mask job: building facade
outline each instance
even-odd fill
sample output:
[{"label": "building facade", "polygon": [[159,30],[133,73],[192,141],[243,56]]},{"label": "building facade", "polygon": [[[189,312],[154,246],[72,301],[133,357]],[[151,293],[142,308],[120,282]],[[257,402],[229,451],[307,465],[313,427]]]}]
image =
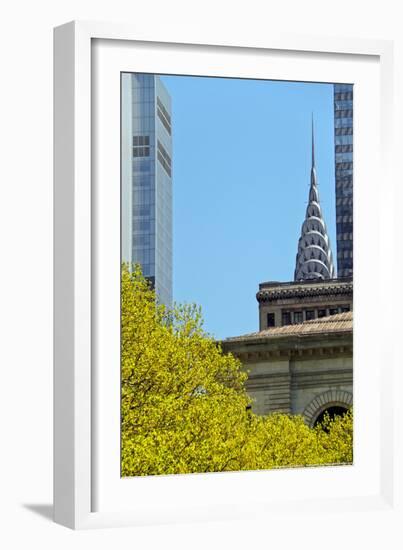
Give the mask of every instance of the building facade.
[{"label": "building facade", "polygon": [[159,301],[168,307],[172,305],[172,140],[171,99],[166,89],[158,76],[149,74],[129,73],[122,73],[121,78],[121,250],[122,262],[137,263],[141,265],[143,273],[154,286]]},{"label": "building facade", "polygon": [[333,414],[341,414],[350,408],[353,403],[353,334],[352,311],[304,322],[300,324],[273,328],[242,336],[227,339],[221,344],[224,350],[239,358],[248,371],[247,390],[253,401],[252,410],[257,414],[266,415],[271,413],[300,414],[308,425],[313,426],[322,420],[325,413]]},{"label": "building facade", "polygon": [[337,259],[337,271],[338,277],[353,277],[353,271],[353,84],[334,84],[334,126],[335,162],[336,208]]},{"label": "building facade", "polygon": [[274,282],[261,283],[256,297],[259,304],[259,330],[296,324],[297,325],[303,322],[335,315],[353,310],[353,283],[351,278],[340,279],[312,280],[280,283]]}]

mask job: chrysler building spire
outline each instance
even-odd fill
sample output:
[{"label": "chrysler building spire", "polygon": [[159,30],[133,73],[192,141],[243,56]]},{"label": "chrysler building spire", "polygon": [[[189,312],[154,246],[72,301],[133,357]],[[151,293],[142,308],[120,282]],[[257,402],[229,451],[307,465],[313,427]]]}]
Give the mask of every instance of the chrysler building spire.
[{"label": "chrysler building spire", "polygon": [[315,163],[314,146],[314,130],[313,113],[312,116],[312,164],[312,169],[316,168],[315,167]]},{"label": "chrysler building spire", "polygon": [[311,177],[308,205],[306,211],[305,219],[302,225],[300,238],[298,244],[298,251],[296,257],[296,265],[294,277],[295,281],[314,279],[327,279],[335,277],[332,254],[330,247],[330,243],[320,205],[317,183],[317,178],[315,164],[314,135],[313,115],[312,117],[312,154]]}]

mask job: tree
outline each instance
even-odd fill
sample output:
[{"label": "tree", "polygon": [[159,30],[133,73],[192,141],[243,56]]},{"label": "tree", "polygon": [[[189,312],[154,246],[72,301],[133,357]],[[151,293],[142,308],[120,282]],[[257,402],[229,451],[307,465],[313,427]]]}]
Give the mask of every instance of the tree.
[{"label": "tree", "polygon": [[326,463],[353,463],[353,410],[351,407],[346,413],[341,416],[336,416],[332,418],[328,415],[326,415],[321,425],[316,428],[318,440],[325,456]]},{"label": "tree", "polygon": [[122,476],[270,468],[274,467],[317,464],[340,461],[348,456],[349,439],[344,434],[344,424],[331,425],[327,431],[314,430],[305,425],[301,417],[282,415],[257,416],[250,411],[251,400],[245,389],[246,374],[239,360],[228,354],[224,354],[217,342],[203,330],[201,310],[194,305],[178,305],[168,312],[163,305],[157,303],[155,294],[137,266],[131,271],[126,264],[122,269],[121,296],[121,380]]},{"label": "tree", "polygon": [[155,295],[137,267],[130,273],[126,265],[122,272],[122,325],[121,329],[122,393],[122,475],[136,475],[220,471],[228,469],[244,444],[245,425],[249,420],[247,409],[250,401],[243,386],[247,375],[242,370],[240,362],[230,355],[224,355],[216,342],[203,332],[200,310],[192,305],[178,306],[168,313],[163,306],[156,304]]}]

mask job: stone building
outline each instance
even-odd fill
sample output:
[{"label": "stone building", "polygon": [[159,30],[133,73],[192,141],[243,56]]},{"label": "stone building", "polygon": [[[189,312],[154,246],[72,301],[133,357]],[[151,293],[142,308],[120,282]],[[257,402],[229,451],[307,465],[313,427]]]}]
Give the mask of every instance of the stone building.
[{"label": "stone building", "polygon": [[293,282],[268,282],[260,284],[256,297],[259,304],[259,332],[226,339],[222,344],[224,351],[230,352],[240,359],[249,373],[247,389],[253,400],[252,410],[263,415],[275,412],[301,414],[311,427],[322,420],[325,411],[332,415],[339,414],[347,410],[353,402],[353,278],[336,279],[329,238],[320,205],[315,164],[314,137],[312,122],[312,163],[308,204],[298,244]]},{"label": "stone building", "polygon": [[351,278],[343,279],[322,279],[280,283],[272,282],[261,283],[256,297],[259,304],[259,330],[268,328],[300,323],[311,320],[349,311],[353,309],[353,283]]},{"label": "stone building", "polygon": [[224,351],[232,353],[241,360],[248,372],[247,390],[253,399],[252,410],[258,414],[266,414],[274,412],[301,414],[310,426],[321,420],[325,410],[331,414],[345,412],[353,403],[353,331],[352,312],[350,311],[306,321],[302,323],[265,329],[256,333],[226,339],[222,344]]}]

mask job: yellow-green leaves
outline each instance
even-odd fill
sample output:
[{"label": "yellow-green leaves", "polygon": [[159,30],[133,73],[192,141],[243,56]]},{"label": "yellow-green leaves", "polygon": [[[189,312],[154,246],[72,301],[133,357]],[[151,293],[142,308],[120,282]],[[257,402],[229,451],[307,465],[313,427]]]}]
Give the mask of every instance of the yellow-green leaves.
[{"label": "yellow-green leaves", "polygon": [[317,436],[321,446],[326,454],[326,462],[331,463],[353,463],[353,411],[351,408],[347,413],[342,416],[337,416],[332,420],[329,416],[325,416],[322,426],[316,427]]},{"label": "yellow-green leaves", "polygon": [[352,460],[352,415],[339,422],[330,422],[327,431],[307,428],[301,417],[284,415],[257,416],[249,411],[251,401],[245,390],[246,375],[240,362],[231,355],[224,355],[215,341],[203,331],[201,310],[193,305],[175,306],[170,312],[156,302],[155,294],[142,275],[138,266],[131,271],[123,265],[121,288],[121,374],[122,378],[121,399],[122,476],[271,468],[285,466],[320,464],[348,461]]}]

